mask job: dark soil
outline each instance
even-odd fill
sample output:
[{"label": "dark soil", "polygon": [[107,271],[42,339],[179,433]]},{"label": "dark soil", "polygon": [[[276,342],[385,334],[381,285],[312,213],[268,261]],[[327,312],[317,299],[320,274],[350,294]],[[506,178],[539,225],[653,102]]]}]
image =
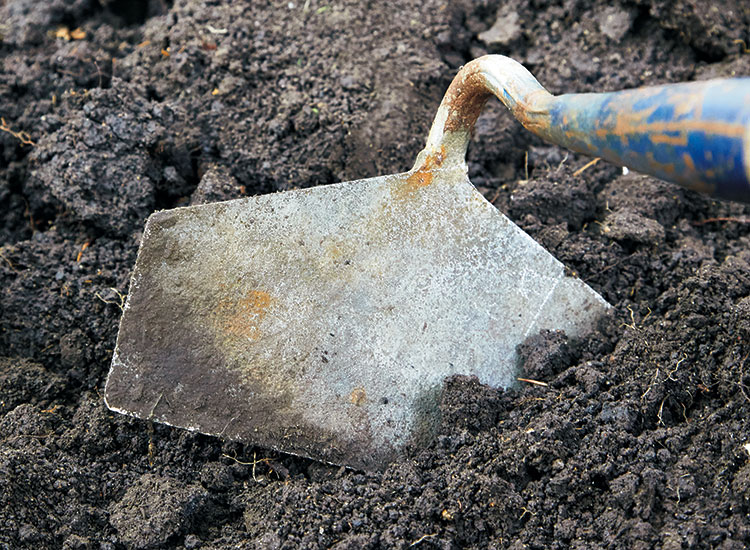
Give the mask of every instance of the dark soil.
[{"label": "dark soil", "polygon": [[145,218],[153,210],[408,170],[421,147],[440,98],[459,66],[482,53],[505,53],[526,64],[551,91],[599,91],[674,81],[750,74],[750,5],[744,0],[717,3],[698,0],[519,0],[358,2],[203,2],[188,0],[5,0],[0,3],[0,302],[0,548],[69,549],[166,548],[503,548],[742,549],[750,545],[750,207],[720,202],[600,163],[576,175],[587,160],[531,138],[496,102],[480,118],[469,156],[471,179],[491,201],[613,304],[615,314],[587,337],[575,342],[556,332],[537,335],[523,347],[525,375],[549,386],[526,385],[503,392],[460,376],[445,383],[442,431],[436,443],[375,474],[341,469],[124,417],[104,408],[101,392],[114,346],[121,306]]}]

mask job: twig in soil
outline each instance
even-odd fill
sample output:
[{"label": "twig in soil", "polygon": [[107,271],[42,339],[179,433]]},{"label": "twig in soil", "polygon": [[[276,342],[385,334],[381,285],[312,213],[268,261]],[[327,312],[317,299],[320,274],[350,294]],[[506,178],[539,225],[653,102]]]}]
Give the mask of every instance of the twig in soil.
[{"label": "twig in soil", "polygon": [[646,391],[642,394],[641,399],[642,401],[645,397],[651,390],[654,386],[659,375],[659,368],[657,368],[653,378]]},{"label": "twig in soil", "polygon": [[119,303],[113,300],[108,300],[104,298],[97,292],[95,295],[98,299],[107,304],[113,304],[119,307],[120,310],[124,312],[124,307],[126,296],[119,292],[116,288],[110,287],[110,290],[116,294],[119,299]]},{"label": "twig in soil", "polygon": [[33,141],[32,141],[28,133],[24,131],[17,132],[12,130],[7,124],[4,118],[0,117],[0,131],[4,131],[8,133],[20,141],[22,145],[29,145],[33,146],[37,144]]},{"label": "twig in soil", "polygon": [[524,155],[524,165],[525,181],[529,181],[528,161],[528,150],[527,150]]},{"label": "twig in soil", "polygon": [[507,184],[502,184],[496,190],[489,202],[494,205],[496,200],[499,198],[502,192],[507,190]]},{"label": "twig in soil", "polygon": [[629,328],[633,330],[638,330],[636,323],[634,319],[634,313],[631,307],[627,305],[627,310],[628,310],[630,314],[631,324],[623,323],[620,325]]},{"label": "twig in soil", "polygon": [[589,162],[579,169],[574,172],[572,175],[576,177],[581,175],[584,171],[598,163],[601,159],[597,157]]},{"label": "twig in soil", "polygon": [[[618,266],[620,264],[625,260],[625,258],[621,258],[613,263],[604,267],[599,273],[602,274],[611,269]],[[601,222],[596,221],[595,223],[601,226]]]},{"label": "twig in soil", "polygon": [[253,453],[253,462],[245,462],[241,461],[235,457],[233,457],[224,453],[220,456],[232,460],[239,464],[244,465],[248,465],[252,466],[252,474],[253,480],[257,482],[256,473],[256,464],[262,463],[269,467],[270,465],[271,459],[267,457],[260,459],[256,459],[256,452]]},{"label": "twig in soil", "polygon": [[700,221],[694,222],[694,225],[699,226],[704,225],[709,223],[720,222],[732,222],[746,224],[750,224],[750,218],[744,217],[716,217],[712,218],[707,218]]},{"label": "twig in soil", "polygon": [[77,255],[76,262],[76,263],[80,263],[83,253],[90,245],[91,243],[89,240],[82,245],[80,250]]},{"label": "twig in soil", "polygon": [[677,380],[673,378],[672,377],[672,376],[679,368],[682,363],[687,359],[687,355],[683,354],[683,356],[677,363],[674,369],[667,374],[667,379],[671,380],[676,382]]},{"label": "twig in soil", "polygon": [[412,547],[416,546],[425,540],[429,538],[433,538],[433,537],[437,536],[437,533],[429,534],[424,535],[409,545]]},{"label": "twig in soil", "polygon": [[0,258],[4,260],[8,265],[11,270],[17,273],[18,273],[18,270],[10,260],[0,251]]},{"label": "twig in soil", "polygon": [[40,353],[44,353],[49,350],[56,346],[56,344],[55,343],[51,343],[41,350]]},{"label": "twig in soil", "polygon": [[570,153],[566,152],[564,157],[563,158],[560,162],[555,170],[555,172],[559,172],[559,171],[568,159]]},{"label": "twig in soil", "polygon": [[[626,308],[630,314],[631,324],[623,323],[620,325],[629,328],[636,331],[640,331],[640,328],[636,324],[634,317],[634,311],[630,306],[626,306]],[[645,320],[649,318],[653,311],[648,306],[648,311],[646,315],[641,320],[641,325]]]},{"label": "twig in soil", "polygon": [[523,382],[544,387],[548,387],[549,385],[548,383],[541,381],[530,379],[518,377],[517,380]]},{"label": "twig in soil", "polygon": [[657,414],[658,423],[663,426],[665,425],[662,418],[663,412],[663,408],[666,397],[661,401],[661,402],[658,413]]}]

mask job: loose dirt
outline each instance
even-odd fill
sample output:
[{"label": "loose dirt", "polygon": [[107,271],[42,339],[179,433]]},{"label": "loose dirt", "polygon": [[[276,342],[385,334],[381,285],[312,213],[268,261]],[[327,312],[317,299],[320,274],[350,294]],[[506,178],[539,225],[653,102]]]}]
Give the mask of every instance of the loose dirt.
[{"label": "loose dirt", "polygon": [[600,162],[578,173],[589,160],[544,144],[524,131],[496,102],[480,117],[469,155],[470,177],[484,195],[614,305],[615,314],[578,341],[557,333],[536,334],[523,347],[523,377],[543,382],[500,392],[463,376],[445,382],[441,433],[435,443],[374,474],[341,469],[120,416],[105,409],[101,393],[144,220],[153,210],[408,170],[421,147],[443,92],[460,65],[486,52],[507,54],[526,64],[552,92],[612,90],[646,84],[750,74],[750,6],[743,0],[714,3],[695,0],[567,0],[335,2],[316,0],[233,2],[146,0],[6,0],[0,3],[0,371],[0,548],[119,549],[123,548],[250,549],[334,548],[737,549],[750,547],[750,207],[719,202]]}]

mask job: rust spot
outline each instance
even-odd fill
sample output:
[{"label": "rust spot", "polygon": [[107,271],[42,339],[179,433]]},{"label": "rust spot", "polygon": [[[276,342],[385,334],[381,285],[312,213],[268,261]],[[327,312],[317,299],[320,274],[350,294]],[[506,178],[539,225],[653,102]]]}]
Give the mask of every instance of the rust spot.
[{"label": "rust spot", "polygon": [[[538,89],[517,98],[515,105],[511,110],[513,115],[526,129],[539,136],[545,139],[549,139],[550,131],[551,119],[549,115],[549,107],[552,96],[544,89]],[[574,120],[573,127],[578,123]]]},{"label": "rust spot", "polygon": [[742,124],[719,121],[692,120],[684,121],[660,121],[648,123],[640,120],[647,118],[651,111],[644,111],[644,116],[636,116],[632,113],[619,114],[614,127],[597,128],[595,132],[598,137],[606,137],[610,135],[644,134],[657,135],[663,136],[660,142],[666,142],[666,133],[693,132],[700,132],[710,135],[715,135],[731,137],[741,137],[745,129]]},{"label": "rust spot", "polygon": [[682,158],[685,165],[689,171],[694,172],[696,171],[695,165],[691,156],[686,152],[687,153],[683,153]]},{"label": "rust spot", "polygon": [[335,242],[327,243],[325,246],[326,251],[331,260],[336,261],[341,259],[344,254],[344,250],[343,250],[341,245]]},{"label": "rust spot", "polygon": [[669,177],[673,177],[677,172],[676,168],[674,163],[663,163],[656,160],[652,152],[648,152],[645,156],[649,167],[652,171],[656,172],[660,171],[665,174]]},{"label": "rust spot", "polygon": [[437,151],[427,155],[421,167],[409,175],[405,183],[400,186],[400,190],[403,195],[411,195],[419,189],[427,186],[431,184],[433,180],[433,171],[441,166],[445,158],[445,148],[442,144]]},{"label": "rust spot", "polygon": [[269,293],[261,290],[251,290],[242,298],[238,300],[227,298],[220,300],[215,310],[219,324],[225,333],[238,338],[242,337],[252,340],[257,340],[261,337],[260,325],[275,300]]},{"label": "rust spot", "polygon": [[606,138],[609,136],[614,136],[623,137],[635,134],[655,134],[659,133],[663,135],[667,132],[674,131],[680,131],[681,127],[674,128],[666,127],[658,127],[658,123],[652,125],[646,121],[654,112],[659,107],[655,105],[644,109],[636,110],[628,100],[628,96],[624,96],[622,101],[614,106],[611,113],[608,117],[608,124],[595,129],[594,132],[599,138]]},{"label": "rust spot", "polygon": [[360,387],[356,387],[351,391],[349,399],[352,404],[356,406],[362,406],[366,400],[366,393],[364,388]]},{"label": "rust spot", "polygon": [[450,107],[444,128],[445,132],[464,131],[471,132],[486,102],[492,94],[487,88],[484,78],[480,73],[480,66],[476,65],[476,72],[469,73],[462,79],[454,79],[447,92],[444,101]]},{"label": "rust spot", "polygon": [[686,146],[688,142],[688,137],[686,133],[683,132],[676,135],[669,135],[662,133],[656,133],[650,136],[652,143],[657,144],[663,144],[679,146]]}]

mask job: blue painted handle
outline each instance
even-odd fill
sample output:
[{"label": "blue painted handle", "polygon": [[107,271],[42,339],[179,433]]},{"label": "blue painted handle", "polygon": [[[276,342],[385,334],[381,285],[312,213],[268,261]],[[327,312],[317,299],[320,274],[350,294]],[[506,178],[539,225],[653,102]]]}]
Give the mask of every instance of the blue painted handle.
[{"label": "blue painted handle", "polygon": [[607,160],[720,198],[750,203],[750,78],[740,78],[676,84],[599,94],[568,94],[549,98],[545,124],[531,130],[547,139],[570,149]]},{"label": "blue painted handle", "polygon": [[694,189],[720,198],[750,203],[750,78],[728,79],[675,84],[606,93],[552,95],[518,62],[502,55],[489,55],[475,59],[462,68],[452,82],[439,108],[424,149],[418,157],[415,168],[430,166],[437,158],[442,162],[463,162],[473,127],[487,99],[494,94],[528,130],[553,143]]}]

